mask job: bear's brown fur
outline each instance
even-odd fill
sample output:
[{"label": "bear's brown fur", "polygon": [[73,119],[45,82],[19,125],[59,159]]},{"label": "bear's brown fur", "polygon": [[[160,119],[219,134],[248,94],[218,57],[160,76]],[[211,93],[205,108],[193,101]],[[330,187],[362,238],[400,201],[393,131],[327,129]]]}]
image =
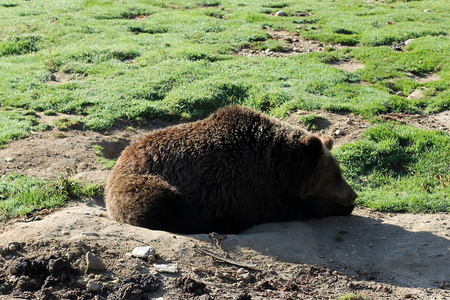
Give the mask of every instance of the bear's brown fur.
[{"label": "bear's brown fur", "polygon": [[183,233],[216,232],[235,233],[260,223],[318,218],[334,215],[347,215],[352,212],[357,195],[342,177],[338,163],[330,152],[332,141],[329,137],[320,139],[295,126],[265,116],[248,108],[237,106],[229,106],[219,110],[206,119],[153,131],[125,149],[113,170],[106,187],[105,200],[109,218],[119,221],[148,228]]}]

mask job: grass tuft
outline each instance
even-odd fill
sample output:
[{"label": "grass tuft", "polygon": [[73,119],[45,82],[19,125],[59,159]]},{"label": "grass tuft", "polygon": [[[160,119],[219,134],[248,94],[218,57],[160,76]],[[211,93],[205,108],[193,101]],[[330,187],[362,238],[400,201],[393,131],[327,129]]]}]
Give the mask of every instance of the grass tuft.
[{"label": "grass tuft", "polygon": [[84,196],[94,197],[99,195],[102,191],[101,187],[97,185],[89,185],[85,186],[73,181],[65,179],[61,176],[54,179],[44,180],[29,176],[14,174],[3,177],[0,181],[0,219],[6,219],[18,216],[23,216],[35,210],[45,209],[53,209],[65,204],[68,199]]}]

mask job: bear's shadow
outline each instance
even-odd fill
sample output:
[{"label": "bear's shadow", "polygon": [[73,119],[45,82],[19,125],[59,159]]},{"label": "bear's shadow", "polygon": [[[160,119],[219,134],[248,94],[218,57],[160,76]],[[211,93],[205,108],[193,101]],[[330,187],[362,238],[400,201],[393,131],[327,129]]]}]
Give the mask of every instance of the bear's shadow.
[{"label": "bear's shadow", "polygon": [[239,248],[249,248],[263,255],[274,257],[278,260],[291,263],[321,265],[349,276],[356,275],[361,279],[394,284],[399,286],[425,288],[436,288],[444,282],[450,282],[450,240],[424,231],[415,232],[407,230],[399,226],[385,223],[378,219],[353,215],[348,217],[332,217],[319,220],[313,220],[302,222],[273,223],[260,225],[245,231],[238,235],[229,235],[223,243],[223,247],[227,251],[239,253]]}]

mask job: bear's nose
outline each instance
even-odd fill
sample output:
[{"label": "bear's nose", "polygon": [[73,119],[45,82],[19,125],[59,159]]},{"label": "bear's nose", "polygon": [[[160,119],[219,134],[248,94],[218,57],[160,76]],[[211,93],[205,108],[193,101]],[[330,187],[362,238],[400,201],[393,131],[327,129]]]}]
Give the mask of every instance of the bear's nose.
[{"label": "bear's nose", "polygon": [[351,200],[354,201],[358,196],[353,190],[350,196]]}]

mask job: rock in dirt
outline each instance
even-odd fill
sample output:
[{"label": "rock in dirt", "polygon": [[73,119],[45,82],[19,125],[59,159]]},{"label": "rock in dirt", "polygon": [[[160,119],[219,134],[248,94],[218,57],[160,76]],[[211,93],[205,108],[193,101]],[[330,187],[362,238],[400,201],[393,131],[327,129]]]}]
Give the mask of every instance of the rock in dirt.
[{"label": "rock in dirt", "polygon": [[139,258],[146,259],[150,256],[154,256],[156,253],[156,252],[153,248],[146,246],[144,247],[137,247],[132,250],[132,256]]},{"label": "rock in dirt", "polygon": [[289,15],[285,12],[283,11],[282,11],[277,11],[275,14],[275,16],[280,16],[285,17]]},{"label": "rock in dirt", "polygon": [[13,242],[9,244],[8,249],[8,250],[12,252],[17,251],[20,247],[21,246],[17,243]]},{"label": "rock in dirt", "polygon": [[87,252],[86,257],[86,261],[88,270],[96,270],[101,271],[106,270],[106,266],[100,258],[94,254],[90,252]]},{"label": "rock in dirt", "polygon": [[88,281],[86,285],[86,289],[88,292],[97,293],[101,291],[101,287],[100,286],[97,282],[91,280],[89,281]]},{"label": "rock in dirt", "polygon": [[178,268],[177,264],[155,264],[156,271],[163,273],[169,273],[174,274],[178,272]]}]

